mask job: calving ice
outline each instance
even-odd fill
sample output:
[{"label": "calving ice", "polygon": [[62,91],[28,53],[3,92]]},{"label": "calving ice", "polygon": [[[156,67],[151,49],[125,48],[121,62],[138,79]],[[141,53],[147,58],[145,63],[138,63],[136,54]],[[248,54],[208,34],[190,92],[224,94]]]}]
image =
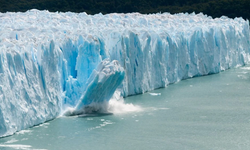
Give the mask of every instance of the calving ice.
[{"label": "calving ice", "polygon": [[224,17],[214,19],[202,14],[178,14],[172,15],[168,13],[143,15],[138,13],[127,14],[89,15],[85,13],[51,13],[47,11],[30,10],[24,13],[0,13],[0,122],[0,137],[10,135],[18,131],[50,120],[64,113],[70,115],[85,113],[102,109],[102,104],[107,104],[115,92],[116,98],[143,93],[188,78],[216,73],[230,68],[247,64],[249,60],[250,43],[249,38],[249,22],[239,18],[231,19]]}]

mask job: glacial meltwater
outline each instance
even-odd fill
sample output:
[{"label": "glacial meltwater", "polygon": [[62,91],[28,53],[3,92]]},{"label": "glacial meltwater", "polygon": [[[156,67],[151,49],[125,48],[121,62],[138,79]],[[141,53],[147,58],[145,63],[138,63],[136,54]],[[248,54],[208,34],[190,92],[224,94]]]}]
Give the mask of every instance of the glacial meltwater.
[{"label": "glacial meltwater", "polygon": [[[12,136],[6,137],[0,139],[0,150],[22,149],[27,150],[31,149],[62,150],[81,150],[85,149],[102,150],[128,150],[132,149],[143,150],[236,150],[240,149],[245,150],[250,149],[250,67],[246,66],[240,68],[227,70],[218,74],[184,80],[175,84],[170,85],[166,88],[152,91],[151,92],[125,98],[126,109],[137,107],[141,109],[125,113],[127,111],[111,114],[100,114],[77,117],[61,117],[38,126],[18,132]],[[122,111],[122,105],[117,109]]]}]

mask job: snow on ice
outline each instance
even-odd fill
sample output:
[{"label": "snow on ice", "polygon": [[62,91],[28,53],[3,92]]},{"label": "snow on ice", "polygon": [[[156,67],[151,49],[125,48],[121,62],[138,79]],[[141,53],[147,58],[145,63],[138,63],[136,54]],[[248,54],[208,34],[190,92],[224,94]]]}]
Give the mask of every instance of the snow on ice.
[{"label": "snow on ice", "polygon": [[249,22],[241,18],[232,19],[224,17],[214,19],[202,14],[178,14],[172,15],[168,13],[143,15],[138,13],[124,14],[88,15],[84,13],[51,13],[47,11],[30,10],[24,13],[0,13],[0,137],[10,135],[18,131],[44,122],[53,119],[69,108],[71,114],[79,114],[94,103],[108,102],[116,90],[124,97],[146,92],[188,78],[216,73],[230,68],[244,65],[249,63],[250,44],[249,39]]}]

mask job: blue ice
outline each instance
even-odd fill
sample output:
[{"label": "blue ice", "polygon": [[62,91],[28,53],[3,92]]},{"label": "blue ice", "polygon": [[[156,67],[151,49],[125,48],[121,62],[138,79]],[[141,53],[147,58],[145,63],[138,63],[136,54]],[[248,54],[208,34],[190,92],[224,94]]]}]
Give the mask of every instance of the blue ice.
[{"label": "blue ice", "polygon": [[[82,13],[53,13],[46,11],[31,10],[24,13],[19,12],[0,13],[0,132],[0,137],[10,135],[18,131],[44,122],[53,119],[70,108],[69,114],[86,113],[89,107],[99,103],[107,103],[116,90],[124,97],[142,93],[174,83],[184,79],[217,73],[227,69],[248,64],[250,47],[249,34],[249,21],[241,18],[230,19],[224,16],[220,18],[214,18],[201,14],[186,14],[182,13],[173,15],[168,13],[143,15],[138,13],[124,14],[103,14],[89,15]],[[92,111],[99,111],[94,106]]]}]

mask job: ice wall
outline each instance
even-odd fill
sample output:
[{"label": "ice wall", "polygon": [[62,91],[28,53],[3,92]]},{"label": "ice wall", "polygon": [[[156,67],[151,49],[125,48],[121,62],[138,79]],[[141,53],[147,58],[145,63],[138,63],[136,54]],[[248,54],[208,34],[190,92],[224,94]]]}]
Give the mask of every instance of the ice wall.
[{"label": "ice wall", "polygon": [[[53,42],[46,46],[42,46],[43,51],[40,51],[40,59],[42,60],[39,64],[31,52],[24,50],[26,47],[19,48],[16,43],[12,43],[7,39],[1,39],[0,48],[1,52],[0,57],[0,101],[0,137],[12,134],[17,131],[36,125],[55,118],[55,116],[59,115],[61,103],[61,95],[58,68],[58,59],[59,54],[55,50],[55,46]],[[32,48],[28,50],[32,50]]]},{"label": "ice wall", "polygon": [[[51,13],[47,11],[32,10],[24,13],[0,13],[0,137],[12,134],[17,131],[46,121],[54,118],[69,107],[79,110],[92,102],[91,98],[96,102],[108,101],[116,89],[120,91],[124,97],[141,93],[168,85],[187,78],[217,73],[223,70],[249,63],[249,53],[250,49],[249,36],[249,22],[241,18],[231,19],[224,17],[214,19],[202,14],[180,14],[172,15],[168,13],[144,15],[137,13],[128,14],[88,15],[84,13]],[[107,69],[104,75],[98,66],[102,66]],[[99,77],[106,79],[98,81]],[[105,94],[98,92],[102,90]]]}]

